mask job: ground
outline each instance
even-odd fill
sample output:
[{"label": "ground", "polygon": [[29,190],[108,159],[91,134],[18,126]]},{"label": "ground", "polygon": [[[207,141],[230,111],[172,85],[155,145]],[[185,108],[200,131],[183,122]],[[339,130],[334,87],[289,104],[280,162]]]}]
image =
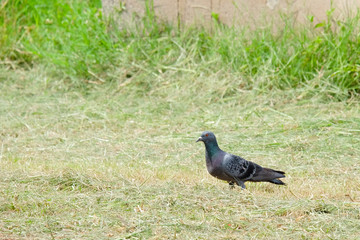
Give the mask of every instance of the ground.
[{"label": "ground", "polygon": [[[59,86],[47,82],[48,78],[41,69],[28,70],[3,70],[0,83],[0,141],[0,238],[5,239],[231,239],[355,239],[359,237],[360,215],[360,109],[358,100],[350,98],[346,101],[323,101],[320,97],[302,99],[302,94],[293,89],[286,92],[276,90],[265,94],[243,91],[228,98],[217,99],[209,97],[201,92],[202,87],[172,90],[177,94],[166,94],[167,89],[142,95],[123,92],[123,85],[115,83],[96,87],[84,93],[76,90],[62,91]],[[230,190],[227,183],[211,177],[206,170],[203,144],[195,142],[203,130],[211,130],[216,134],[221,148],[264,166],[285,171],[287,186],[279,186],[267,183],[247,183],[247,190],[236,189]],[[193,81],[203,81],[200,76]]]}]

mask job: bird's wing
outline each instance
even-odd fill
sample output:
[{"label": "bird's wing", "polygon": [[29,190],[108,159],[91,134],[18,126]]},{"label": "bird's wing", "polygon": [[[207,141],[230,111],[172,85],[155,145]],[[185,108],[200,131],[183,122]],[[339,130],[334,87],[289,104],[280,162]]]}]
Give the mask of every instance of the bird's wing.
[{"label": "bird's wing", "polygon": [[256,173],[257,171],[261,170],[261,166],[258,165],[252,162],[246,160],[238,156],[230,154],[228,154],[224,156],[224,170],[226,174],[237,179],[244,181],[251,179]]}]

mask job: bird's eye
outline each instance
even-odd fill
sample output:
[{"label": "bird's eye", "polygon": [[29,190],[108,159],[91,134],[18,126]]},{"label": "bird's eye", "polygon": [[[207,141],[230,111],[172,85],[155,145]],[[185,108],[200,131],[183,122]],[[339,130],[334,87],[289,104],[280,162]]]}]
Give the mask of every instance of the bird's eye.
[{"label": "bird's eye", "polygon": [[208,135],[210,134],[205,134],[206,137],[210,136]]}]

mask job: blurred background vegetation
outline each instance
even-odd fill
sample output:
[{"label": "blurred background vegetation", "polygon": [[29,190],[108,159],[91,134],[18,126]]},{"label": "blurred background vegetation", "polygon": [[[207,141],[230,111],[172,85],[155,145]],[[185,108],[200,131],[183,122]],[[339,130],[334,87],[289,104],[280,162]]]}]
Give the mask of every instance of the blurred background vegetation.
[{"label": "blurred background vegetation", "polygon": [[[77,88],[88,89],[93,83],[102,84],[115,81],[129,86],[138,85],[143,94],[161,86],[162,79],[156,78],[146,80],[142,79],[144,75],[152,76],[162,74],[167,71],[172,71],[171,75],[179,85],[185,86],[190,84],[188,80],[177,76],[184,72],[193,72],[194,77],[200,73],[205,74],[224,72],[229,76],[228,89],[224,97],[233,97],[239,89],[265,92],[274,89],[302,89],[302,97],[323,94],[327,99],[342,100],[357,96],[360,92],[360,28],[359,14],[344,21],[336,21],[332,19],[332,11],[328,12],[328,21],[315,25],[310,17],[308,26],[299,26],[294,28],[290,21],[274,33],[272,26],[250,31],[244,27],[235,29],[226,27],[218,24],[213,31],[191,28],[181,30],[163,23],[156,22],[153,15],[149,14],[143,20],[143,24],[132,29],[119,29],[108,19],[104,19],[101,9],[101,1],[88,1],[4,0],[0,6],[0,53],[1,65],[10,68],[30,68],[35,64],[46,65],[46,71],[53,76],[60,76],[53,81],[61,80],[66,88]],[[126,82],[128,78],[133,78],[130,82]]]}]

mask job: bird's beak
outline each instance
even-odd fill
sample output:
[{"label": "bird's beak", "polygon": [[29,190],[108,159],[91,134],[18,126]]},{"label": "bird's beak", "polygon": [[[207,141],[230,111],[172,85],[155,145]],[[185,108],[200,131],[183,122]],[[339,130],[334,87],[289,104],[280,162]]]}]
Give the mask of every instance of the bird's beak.
[{"label": "bird's beak", "polygon": [[197,141],[195,142],[203,141],[202,137],[199,137]]}]

